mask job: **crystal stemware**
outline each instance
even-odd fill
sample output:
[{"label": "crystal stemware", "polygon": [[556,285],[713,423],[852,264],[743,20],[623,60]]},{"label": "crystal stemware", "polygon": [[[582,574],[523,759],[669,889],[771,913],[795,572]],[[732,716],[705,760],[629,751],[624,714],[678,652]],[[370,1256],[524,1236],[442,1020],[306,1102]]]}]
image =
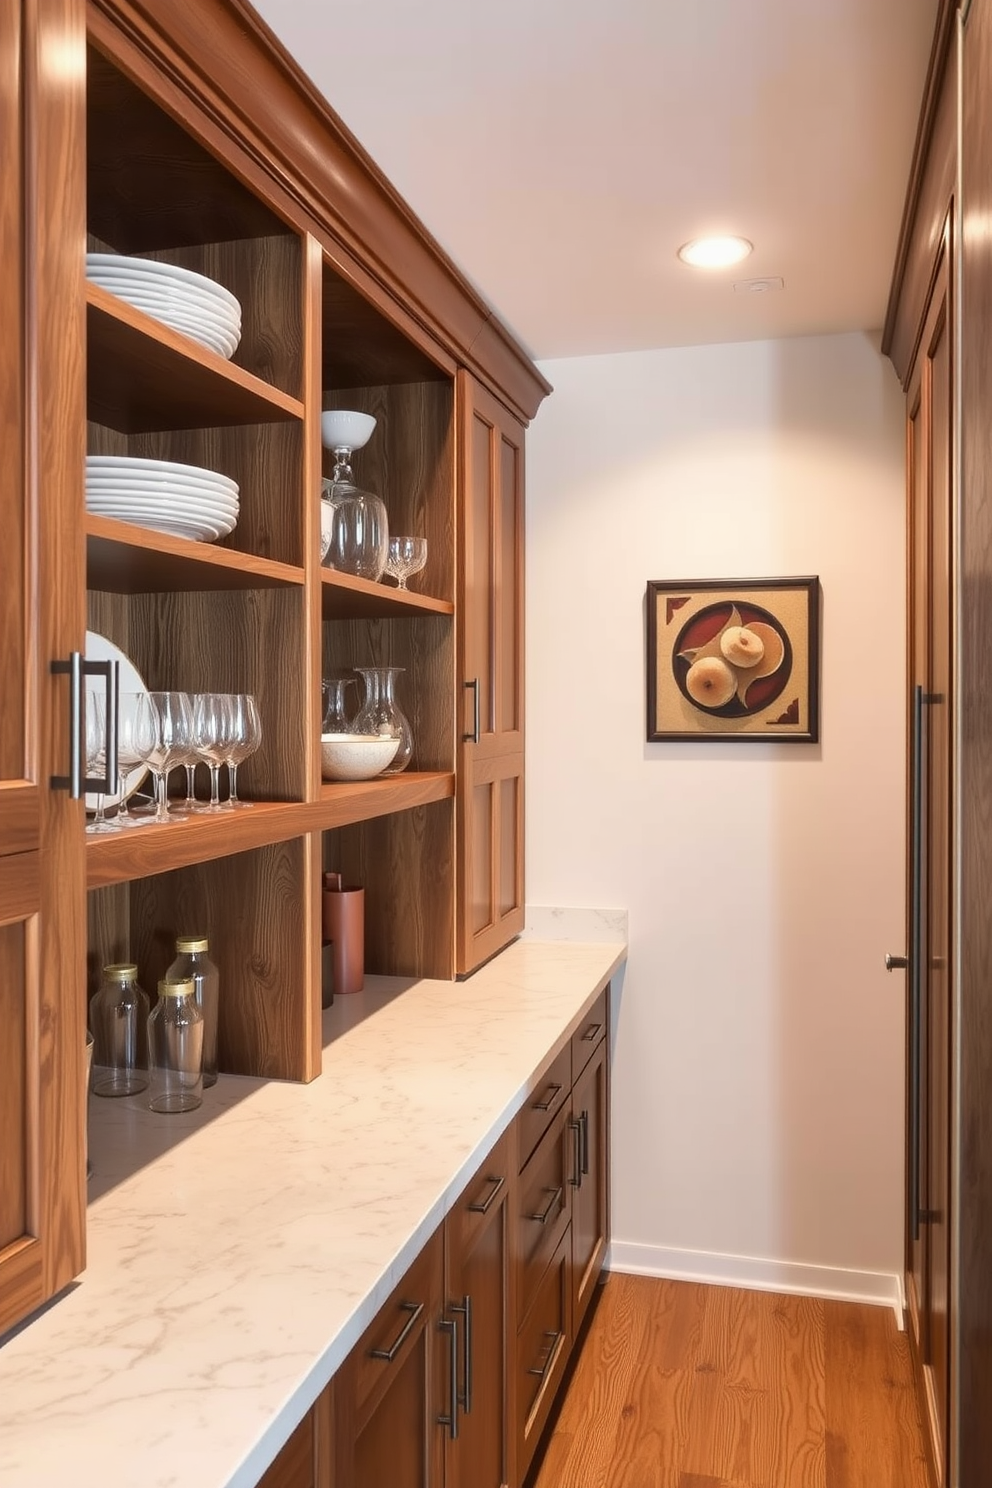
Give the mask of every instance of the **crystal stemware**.
[{"label": "crystal stemware", "polygon": [[[86,690],[85,741],[86,771],[88,776],[104,771],[106,763],[107,730],[106,717],[106,701],[102,692]],[[90,835],[104,834],[121,830],[119,823],[108,819],[105,814],[105,794],[101,792],[96,794],[96,806],[94,819],[86,825],[85,832]]]},{"label": "crystal stemware", "polygon": [[262,735],[260,718],[254,696],[249,694],[234,694],[228,696],[230,715],[230,726],[226,742],[225,762],[229,773],[229,797],[223,809],[247,807],[252,803],[239,800],[237,793],[237,767],[260,747]]},{"label": "crystal stemware", "polygon": [[421,537],[407,536],[390,536],[388,546],[388,554],[385,572],[397,580],[398,589],[407,589],[407,578],[425,567],[427,559],[427,540]]},{"label": "crystal stemware", "polygon": [[156,717],[147,693],[120,692],[118,713],[118,761],[119,803],[117,821],[122,828],[145,825],[151,818],[147,816],[135,816],[130,813],[127,806],[127,776],[140,766],[146,766],[155,745],[156,733]]},{"label": "crystal stemware", "polygon": [[155,780],[156,792],[156,810],[153,820],[157,823],[186,820],[184,816],[169,813],[166,795],[166,777],[174,765],[184,762],[190,748],[193,732],[193,716],[188,693],[174,691],[156,691],[148,694],[156,716],[156,731],[154,745],[147,762]]},{"label": "crystal stemware", "polygon": [[211,795],[209,804],[198,809],[205,812],[214,812],[223,809],[219,797],[219,771],[226,758],[232,726],[230,703],[230,695],[219,693],[204,693],[196,695],[193,717],[192,739],[197,755],[207,763],[211,776]]}]

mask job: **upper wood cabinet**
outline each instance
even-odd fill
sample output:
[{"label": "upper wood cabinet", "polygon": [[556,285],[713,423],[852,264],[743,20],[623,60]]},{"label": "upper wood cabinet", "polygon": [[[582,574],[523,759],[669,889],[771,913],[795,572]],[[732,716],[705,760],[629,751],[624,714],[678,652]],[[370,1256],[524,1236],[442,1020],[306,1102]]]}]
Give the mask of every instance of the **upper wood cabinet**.
[{"label": "upper wood cabinet", "polygon": [[458,848],[458,972],[468,973],[522,931],[524,918],[523,780],[524,756],[523,595],[524,510],[523,425],[463,371],[457,383],[462,527],[459,583],[461,710],[461,740],[458,775],[459,825]]},{"label": "upper wood cabinet", "polygon": [[[142,985],[152,990],[172,958],[177,934],[204,932],[222,974],[218,1057],[222,1071],[310,1081],[321,1073],[321,871],[335,868],[366,887],[367,970],[450,978],[497,950],[522,924],[522,433],[549,387],[244,0],[0,0],[0,478],[4,515],[0,590],[0,1013],[11,1036],[0,1051],[0,1333],[80,1273],[85,1255],[84,1046],[87,1004],[105,962],[136,960]],[[87,629],[120,648],[149,689],[254,693],[262,718],[262,746],[240,769],[238,790],[251,809],[84,839],[84,807],[48,781],[69,771],[69,683],[49,665],[85,650]],[[426,536],[429,562],[408,592],[321,567],[319,555],[321,478],[330,472],[319,421],[325,408],[361,408],[377,417],[375,436],[355,458],[356,478],[385,499],[392,531]],[[214,543],[149,529],[85,510],[85,455],[150,458],[208,467],[238,482],[238,525]],[[348,784],[320,779],[321,677],[367,665],[399,667],[398,699],[413,728],[414,758],[402,775]],[[83,250],[139,256],[208,275],[238,298],[242,338],[228,359],[85,279]],[[462,746],[464,680],[479,677],[480,744]]]},{"label": "upper wood cabinet", "polygon": [[[0,1044],[0,1332],[65,1286],[84,1265],[84,1122],[83,892],[82,805],[49,781],[70,768],[69,676],[52,674],[51,663],[80,648],[82,603],[78,510],[81,489],[83,312],[77,247],[83,223],[82,116],[83,31],[70,9],[48,0],[0,0],[0,321],[0,492],[5,530],[0,555],[0,1014],[4,1032]],[[21,132],[23,119],[45,116],[44,148],[33,151]],[[58,55],[59,69],[39,65]]]}]

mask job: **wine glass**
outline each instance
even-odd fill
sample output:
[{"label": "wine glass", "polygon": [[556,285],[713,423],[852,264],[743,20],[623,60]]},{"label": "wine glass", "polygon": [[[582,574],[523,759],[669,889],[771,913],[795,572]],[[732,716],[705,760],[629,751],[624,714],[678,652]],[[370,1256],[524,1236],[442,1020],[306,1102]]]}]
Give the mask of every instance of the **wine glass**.
[{"label": "wine glass", "polygon": [[390,536],[388,544],[388,553],[385,572],[396,579],[398,588],[406,590],[408,577],[424,568],[427,560],[427,540],[421,537],[405,536]]},{"label": "wine glass", "polygon": [[157,824],[185,820],[184,816],[174,814],[170,817],[166,796],[166,777],[171,768],[183,761],[190,747],[193,730],[193,717],[188,694],[174,691],[148,693],[156,718],[155,740],[147,762],[155,779],[156,793],[156,811],[153,819]]},{"label": "wine glass", "polygon": [[145,825],[151,818],[147,816],[135,816],[130,813],[127,806],[127,775],[140,766],[146,766],[155,744],[157,722],[154,709],[146,692],[121,692],[119,698],[118,721],[118,762],[119,804],[117,822],[120,827],[135,827]]},{"label": "wine glass", "polygon": [[[194,729],[188,752],[180,762],[184,767],[186,775],[186,797],[180,808],[187,812],[199,812],[206,808],[197,801],[195,791],[195,774],[197,763],[207,763],[206,757],[200,754],[196,742]],[[197,703],[202,694],[190,694],[190,706],[195,719]]]},{"label": "wine glass", "polygon": [[259,714],[254,696],[247,694],[227,695],[230,712],[230,730],[226,742],[225,761],[228,767],[230,784],[228,800],[223,809],[246,807],[252,803],[239,800],[237,793],[237,770],[240,763],[256,751],[260,746],[262,734]]},{"label": "wine glass", "polygon": [[232,720],[229,695],[220,693],[204,693],[196,695],[193,717],[192,741],[198,756],[207,763],[211,774],[211,796],[209,804],[198,808],[202,812],[213,812],[223,809],[219,799],[219,771],[226,758],[232,729]]},{"label": "wine glass", "polygon": [[[85,742],[86,768],[87,777],[105,770],[107,737],[106,712],[106,699],[102,692],[86,690]],[[105,794],[99,791],[96,795],[96,809],[94,819],[86,825],[85,832],[90,835],[104,834],[120,830],[119,824],[106,818],[105,812]]]}]

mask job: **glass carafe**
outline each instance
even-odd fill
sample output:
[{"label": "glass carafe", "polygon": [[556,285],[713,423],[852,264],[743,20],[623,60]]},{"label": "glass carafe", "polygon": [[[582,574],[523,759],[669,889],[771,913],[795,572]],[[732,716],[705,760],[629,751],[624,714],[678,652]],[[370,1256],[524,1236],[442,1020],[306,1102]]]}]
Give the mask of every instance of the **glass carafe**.
[{"label": "glass carafe", "polygon": [[204,1025],[192,978],[176,982],[161,980],[158,985],[159,1000],[150,1015],[148,1023],[148,1046],[150,1079],[149,1106],[152,1111],[170,1114],[194,1110],[202,1104],[202,1061]]},{"label": "glass carafe", "polygon": [[395,679],[405,669],[397,666],[354,668],[362,678],[365,689],[365,700],[351,727],[356,734],[399,735],[400,745],[392,761],[381,773],[387,775],[398,773],[408,766],[413,753],[413,738],[409,722],[397,704],[394,693]]},{"label": "glass carafe", "polygon": [[346,689],[357,681],[354,677],[333,677],[322,680],[322,693],[324,708],[321,729],[322,734],[350,734],[355,731],[346,705]]},{"label": "glass carafe", "polygon": [[185,936],[176,939],[176,958],[166,971],[166,979],[172,982],[180,982],[189,979],[193,981],[196,1000],[203,1019],[202,1071],[204,1089],[217,1083],[217,1048],[219,1013],[219,971],[208,955],[209,944],[206,936]]},{"label": "glass carafe", "polygon": [[332,478],[322,482],[322,499],[330,506],[329,539],[323,559],[325,565],[336,570],[375,581],[382,577],[388,556],[388,519],[385,504],[377,495],[356,486],[350,464],[351,448],[337,447],[333,450],[334,466]]}]

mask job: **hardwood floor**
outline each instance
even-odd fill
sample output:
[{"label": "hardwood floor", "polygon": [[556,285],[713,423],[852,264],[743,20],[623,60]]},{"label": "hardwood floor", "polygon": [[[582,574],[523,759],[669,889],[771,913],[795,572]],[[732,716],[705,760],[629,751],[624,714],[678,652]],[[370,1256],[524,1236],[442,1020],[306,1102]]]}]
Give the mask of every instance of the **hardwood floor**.
[{"label": "hardwood floor", "polygon": [[529,1480],[529,1488],[929,1488],[906,1335],[898,1333],[892,1312],[885,1308],[614,1274],[604,1284],[560,1407]]}]

